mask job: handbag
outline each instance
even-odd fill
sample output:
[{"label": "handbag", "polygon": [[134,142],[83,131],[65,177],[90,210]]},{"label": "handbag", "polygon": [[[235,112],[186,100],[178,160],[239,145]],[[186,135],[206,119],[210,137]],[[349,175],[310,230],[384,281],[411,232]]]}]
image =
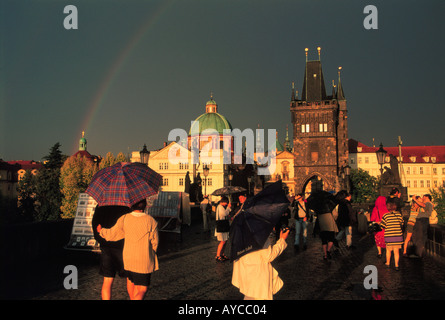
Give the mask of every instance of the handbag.
[{"label": "handbag", "polygon": [[229,232],[230,230],[230,224],[229,220],[225,219],[221,219],[223,220],[216,220],[216,231],[220,233],[225,232]]},{"label": "handbag", "polygon": [[381,226],[378,223],[371,221],[369,222],[368,223],[368,232],[371,233],[376,233],[382,231],[382,230]]}]

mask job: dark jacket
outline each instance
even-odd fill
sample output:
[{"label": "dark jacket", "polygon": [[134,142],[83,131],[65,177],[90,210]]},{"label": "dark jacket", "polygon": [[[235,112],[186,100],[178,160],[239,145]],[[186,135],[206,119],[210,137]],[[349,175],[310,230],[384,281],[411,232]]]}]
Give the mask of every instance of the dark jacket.
[{"label": "dark jacket", "polygon": [[357,223],[357,219],[354,211],[351,204],[348,200],[342,200],[344,201],[340,201],[338,208],[338,217],[336,221],[338,227],[345,227],[350,226]]},{"label": "dark jacket", "polygon": [[97,229],[98,224],[100,224],[102,228],[110,228],[114,226],[119,218],[123,215],[131,212],[130,208],[122,206],[101,206],[103,207],[96,206],[94,214],[92,220],[92,225],[94,236],[97,242],[99,242],[100,246],[105,247],[103,246],[118,248],[123,249],[124,239],[117,241],[107,241],[98,234]]}]

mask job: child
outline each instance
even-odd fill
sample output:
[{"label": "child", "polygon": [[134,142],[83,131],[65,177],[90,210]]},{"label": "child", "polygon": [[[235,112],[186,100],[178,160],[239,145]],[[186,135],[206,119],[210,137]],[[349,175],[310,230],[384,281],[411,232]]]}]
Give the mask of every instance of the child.
[{"label": "child", "polygon": [[392,252],[394,252],[395,270],[399,270],[399,251],[403,242],[403,233],[402,229],[403,219],[400,212],[396,211],[397,209],[397,204],[393,198],[387,198],[387,208],[389,212],[384,214],[380,225],[385,231],[386,255],[386,262],[385,264],[388,268],[390,265],[390,261]]}]

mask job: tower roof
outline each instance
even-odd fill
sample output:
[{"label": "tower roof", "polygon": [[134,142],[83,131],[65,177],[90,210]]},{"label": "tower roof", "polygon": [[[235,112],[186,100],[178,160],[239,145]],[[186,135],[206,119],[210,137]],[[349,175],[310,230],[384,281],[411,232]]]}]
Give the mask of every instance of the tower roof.
[{"label": "tower roof", "polygon": [[320,101],[326,99],[326,92],[323,74],[322,70],[321,61],[317,60],[315,61],[307,61],[306,64],[304,79],[302,94],[302,101]]}]

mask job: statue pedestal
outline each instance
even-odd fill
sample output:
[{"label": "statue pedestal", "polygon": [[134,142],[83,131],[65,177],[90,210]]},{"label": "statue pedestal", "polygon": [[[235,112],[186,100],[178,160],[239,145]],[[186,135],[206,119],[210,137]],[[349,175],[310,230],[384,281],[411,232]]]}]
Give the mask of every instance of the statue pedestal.
[{"label": "statue pedestal", "polygon": [[400,191],[401,195],[401,199],[403,202],[407,202],[408,200],[407,187],[403,187],[402,185],[396,184],[386,184],[388,185],[384,185],[380,186],[379,193],[381,196],[385,196],[385,197],[389,196],[393,188],[397,188]]}]

